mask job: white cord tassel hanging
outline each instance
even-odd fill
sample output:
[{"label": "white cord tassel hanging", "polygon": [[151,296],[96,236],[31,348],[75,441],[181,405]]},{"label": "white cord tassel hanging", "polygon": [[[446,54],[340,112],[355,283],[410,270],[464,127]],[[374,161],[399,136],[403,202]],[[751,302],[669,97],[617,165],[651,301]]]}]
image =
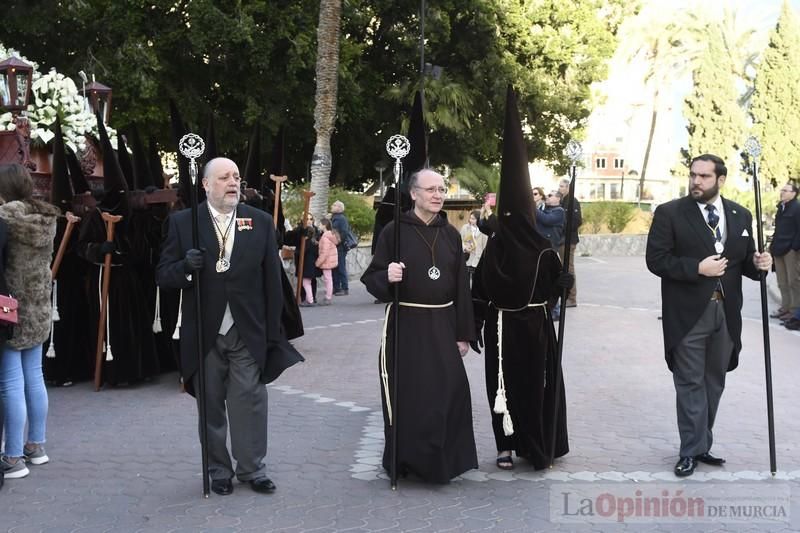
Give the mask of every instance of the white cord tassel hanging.
[{"label": "white cord tassel hanging", "polygon": [[180,329],[182,321],[182,292],[181,290],[179,301],[179,312],[177,318],[176,326],[172,336],[172,340],[180,340]]},{"label": "white cord tassel hanging", "polygon": [[152,327],[153,333],[159,333],[163,331],[161,322],[160,311],[160,289],[157,285],[156,297],[155,302],[154,321]]},{"label": "white cord tassel hanging", "polygon": [[514,428],[507,402],[506,390],[505,388],[503,366],[503,310],[498,310],[497,328],[498,344],[498,386],[493,409],[494,413],[503,415],[503,429],[505,436],[511,436],[514,432]]},{"label": "white cord tassel hanging", "polygon": [[60,317],[58,309],[57,296],[57,280],[54,279],[52,289],[52,322],[56,322],[60,320]]},{"label": "white cord tassel hanging", "polygon": [[58,320],[56,306],[56,290],[57,288],[56,283],[54,280],[52,290],[52,295],[53,311],[51,314],[51,318],[49,338],[49,346],[47,351],[45,355],[47,358],[54,359],[56,356],[53,340],[54,322]]},{"label": "white cord tassel hanging", "polygon": [[[106,353],[105,361],[113,361],[113,355],[111,350],[110,337],[110,310],[106,308],[106,333],[103,348],[103,352]],[[102,296],[102,282],[105,266],[101,265],[99,270],[98,287],[100,305],[101,309],[103,305]]]}]

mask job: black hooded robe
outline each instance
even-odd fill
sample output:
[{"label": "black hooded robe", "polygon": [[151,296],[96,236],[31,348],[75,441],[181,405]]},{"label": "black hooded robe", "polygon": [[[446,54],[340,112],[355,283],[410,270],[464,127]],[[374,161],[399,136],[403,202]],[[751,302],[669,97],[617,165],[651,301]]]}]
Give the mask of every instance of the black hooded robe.
[{"label": "black hooded robe", "polygon": [[[483,324],[486,387],[497,451],[511,450],[531,462],[536,470],[549,467],[553,436],[553,422],[555,414],[555,381],[557,348],[554,324],[550,311],[560,292],[555,282],[561,272],[561,263],[555,250],[546,247],[538,254],[538,260],[526,265],[535,281],[529,303],[546,305],[503,311],[503,371],[508,409],[513,423],[514,433],[506,437],[503,428],[503,415],[493,411],[498,385],[498,309],[487,295],[484,280],[485,260],[479,263],[473,281],[472,293],[476,303],[476,324]],[[569,452],[567,428],[565,392],[562,373],[561,377],[560,398],[554,457],[561,457]],[[500,236],[496,233],[487,245],[487,249],[497,247]],[[522,283],[519,290],[529,290]]]},{"label": "black hooded robe", "polygon": [[[472,307],[459,233],[442,215],[427,226],[410,212],[401,215],[400,240],[400,260],[405,264],[404,279],[400,286],[400,301],[433,305],[454,302],[446,308],[424,308],[401,306],[399,319],[401,346],[398,404],[392,411],[397,414],[399,473],[410,472],[429,482],[444,483],[466,471],[477,467],[477,456],[473,431],[470,391],[466,372],[456,344],[457,340],[469,341],[475,338]],[[371,294],[383,302],[392,302],[393,290],[387,279],[387,269],[394,256],[394,224],[390,223],[380,235],[373,259],[361,279]],[[383,459],[383,467],[390,470],[391,452],[391,429],[389,425],[385,390],[381,387],[386,440]],[[393,357],[393,308],[387,317],[386,358],[390,388],[392,381]],[[435,264],[442,276],[436,280],[428,279],[428,270],[431,266],[431,244],[434,240]]]},{"label": "black hooded robe", "polygon": [[[159,374],[160,368],[152,328],[152,310],[148,309],[144,286],[138,272],[138,263],[146,256],[146,250],[132,248],[132,243],[141,244],[141,239],[131,240],[128,236],[128,221],[123,220],[116,226],[114,240],[118,251],[112,254],[112,262],[108,304],[108,315],[110,334],[105,337],[111,348],[113,359],[109,362],[104,354],[103,381],[111,384],[134,383]],[[92,353],[94,357],[100,308],[100,283],[99,274],[104,257],[99,251],[99,246],[106,241],[105,223],[102,219],[100,209],[95,209],[82,220],[79,244],[79,254],[92,264],[89,269],[89,313],[87,317],[91,325]]]},{"label": "black hooded robe", "polygon": [[[54,322],[51,339],[45,342],[43,349],[47,354],[50,342],[54,343],[55,358],[45,357],[43,367],[46,380],[60,385],[71,382],[90,380],[93,370],[94,341],[90,340],[93,328],[87,321],[89,306],[87,291],[87,271],[90,267],[77,254],[79,232],[82,222],[79,222],[73,229],[56,277],[56,302],[59,320]],[[66,228],[66,217],[59,217],[57,224],[57,232],[54,244],[54,250],[58,250]]]}]

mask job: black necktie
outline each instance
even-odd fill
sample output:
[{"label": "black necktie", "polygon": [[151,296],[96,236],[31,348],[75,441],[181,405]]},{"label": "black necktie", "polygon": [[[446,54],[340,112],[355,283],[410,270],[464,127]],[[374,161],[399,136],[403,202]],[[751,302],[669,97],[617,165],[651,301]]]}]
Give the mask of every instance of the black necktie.
[{"label": "black necktie", "polygon": [[719,228],[719,217],[716,211],[716,207],[711,204],[707,204],[705,208],[708,212],[707,219],[707,224],[711,227],[715,234],[716,241],[721,242],[722,238],[720,229]]}]

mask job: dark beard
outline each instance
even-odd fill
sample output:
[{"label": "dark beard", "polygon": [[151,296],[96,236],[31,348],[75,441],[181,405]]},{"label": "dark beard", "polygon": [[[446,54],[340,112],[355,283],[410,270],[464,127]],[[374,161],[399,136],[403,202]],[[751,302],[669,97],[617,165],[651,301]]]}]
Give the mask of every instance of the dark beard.
[{"label": "dark beard", "polygon": [[710,189],[699,194],[699,196],[696,194],[698,191],[690,189],[690,194],[694,200],[700,203],[707,203],[719,194],[719,184],[717,179],[714,186]]}]

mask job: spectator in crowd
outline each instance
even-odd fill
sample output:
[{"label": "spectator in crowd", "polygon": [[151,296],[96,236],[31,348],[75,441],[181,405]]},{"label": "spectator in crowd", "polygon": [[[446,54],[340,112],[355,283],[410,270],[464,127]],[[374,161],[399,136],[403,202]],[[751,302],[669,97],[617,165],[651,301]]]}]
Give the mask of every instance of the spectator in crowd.
[{"label": "spectator in crowd", "polygon": [[479,230],[478,225],[480,218],[480,211],[476,210],[471,212],[467,223],[463,225],[460,231],[462,242],[462,249],[466,257],[467,272],[469,276],[470,284],[471,285],[473,275],[482,255],[483,251],[486,246],[488,237]]},{"label": "spectator in crowd", "polygon": [[347,218],[344,214],[345,206],[343,202],[336,200],[331,206],[331,221],[332,227],[340,235],[340,240],[337,246],[338,260],[338,266],[333,272],[334,295],[340,296],[349,294],[349,285],[346,264],[346,255],[348,251],[346,247],[347,236],[352,232]]},{"label": "spectator in crowd", "polygon": [[781,306],[771,317],[788,322],[800,308],[800,205],[797,200],[798,186],[788,182],[780,189],[780,201],[777,207],[774,235],[770,247],[770,251],[774,259],[775,270],[781,297]]},{"label": "spectator in crowd", "polygon": [[[566,303],[566,307],[575,307],[577,304],[577,279],[575,275],[574,260],[576,247],[579,241],[579,229],[582,223],[581,205],[577,198],[574,198],[573,203],[570,243],[569,271],[575,278],[575,282],[569,292]],[[570,187],[570,180],[566,178],[559,181],[559,191],[561,195],[561,207],[567,210],[569,205],[570,199],[569,191]],[[559,253],[560,258],[564,258],[564,241],[561,243]]]},{"label": "spectator in crowd", "polygon": [[[554,250],[559,250],[564,244],[564,240],[565,211],[560,204],[562,196],[560,192],[555,190],[548,193],[540,208],[535,209],[536,227],[539,234],[548,239]],[[559,255],[562,259],[564,255]],[[536,199],[536,193],[533,198]]]},{"label": "spectator in crowd", "polygon": [[329,305],[332,303],[333,289],[333,270],[337,268],[338,264],[338,252],[337,247],[341,240],[336,231],[333,230],[331,220],[324,218],[319,222],[322,229],[322,234],[319,240],[319,253],[316,262],[316,267],[321,269],[325,287],[325,297],[320,305]]},{"label": "spectator in crowd", "polygon": [[27,170],[19,164],[0,165],[0,218],[9,227],[5,273],[8,291],[19,301],[19,320],[0,355],[0,391],[5,409],[5,447],[0,463],[0,468],[8,479],[22,478],[30,474],[25,462],[37,465],[49,462],[45,449],[48,398],[42,370],[42,345],[50,333],[52,307],[51,302],[51,279],[50,264],[59,211],[56,207],[32,198],[33,182]]},{"label": "spectator in crowd", "polygon": [[[6,261],[6,253],[8,229],[4,222],[0,221],[0,293],[8,295],[9,293],[5,277],[4,268]],[[10,325],[4,323],[0,323],[0,357],[2,357],[2,350],[6,342],[10,337],[13,331]],[[5,418],[4,411],[4,404],[2,394],[0,394],[0,436],[2,436]],[[0,488],[2,488],[4,481],[4,470],[0,467]]]}]

